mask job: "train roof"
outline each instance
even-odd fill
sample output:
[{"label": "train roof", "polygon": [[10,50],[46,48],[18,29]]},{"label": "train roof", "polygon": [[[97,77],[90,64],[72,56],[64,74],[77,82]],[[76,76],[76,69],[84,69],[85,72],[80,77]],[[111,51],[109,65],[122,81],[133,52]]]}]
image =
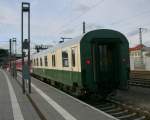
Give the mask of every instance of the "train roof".
[{"label": "train roof", "polygon": [[64,48],[64,47],[73,45],[78,43],[82,43],[81,44],[85,42],[92,42],[93,38],[98,38],[96,37],[100,38],[98,37],[103,38],[120,38],[120,40],[119,41],[124,43],[127,44],[128,44],[128,42],[125,36],[121,33],[117,31],[108,29],[100,29],[96,30],[90,31],[86,33],[72,39],[68,41],[66,41],[62,43],[57,44],[57,45],[50,48],[42,51],[38,53],[33,54],[33,57],[39,56],[43,56],[43,54],[47,54],[48,52],[53,53],[54,53],[57,48]]}]

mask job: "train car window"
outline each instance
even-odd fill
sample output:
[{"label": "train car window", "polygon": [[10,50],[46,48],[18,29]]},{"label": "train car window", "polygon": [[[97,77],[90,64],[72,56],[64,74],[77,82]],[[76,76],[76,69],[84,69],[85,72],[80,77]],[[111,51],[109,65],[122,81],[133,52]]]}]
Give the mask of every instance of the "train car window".
[{"label": "train car window", "polygon": [[48,66],[47,56],[44,57],[45,66]]},{"label": "train car window", "polygon": [[76,64],[75,57],[75,48],[73,48],[71,49],[71,53],[72,61],[71,59],[72,63],[72,67],[75,67],[75,62]]},{"label": "train car window", "polygon": [[30,64],[33,65],[33,60],[30,60]]},{"label": "train car window", "polygon": [[34,67],[35,65],[35,58],[34,60]]},{"label": "train car window", "polygon": [[55,67],[55,55],[52,55],[52,66]]},{"label": "train car window", "polygon": [[34,58],[34,66],[36,66],[36,60]]},{"label": "train car window", "polygon": [[36,59],[37,61],[37,67],[39,65],[38,58]]},{"label": "train car window", "polygon": [[42,66],[42,58],[40,58],[40,66]]},{"label": "train car window", "polygon": [[68,54],[68,52],[67,51],[63,51],[62,54],[62,59],[63,67],[69,67]]}]

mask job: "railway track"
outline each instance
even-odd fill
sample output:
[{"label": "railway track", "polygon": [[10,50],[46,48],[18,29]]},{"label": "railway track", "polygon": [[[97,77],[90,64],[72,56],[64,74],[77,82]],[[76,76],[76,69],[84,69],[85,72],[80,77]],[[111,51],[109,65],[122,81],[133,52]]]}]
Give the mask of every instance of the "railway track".
[{"label": "railway track", "polygon": [[98,102],[88,101],[84,101],[87,103],[107,113],[115,117],[120,120],[150,120],[150,113],[148,112],[144,112],[140,109],[138,108],[139,109],[134,109],[136,108],[125,104],[123,104],[112,99],[109,99],[109,100],[101,102],[97,101]]},{"label": "railway track", "polygon": [[133,79],[129,81],[129,85],[139,86],[143,87],[150,88],[150,80],[140,79],[138,78],[134,79],[136,78]]},{"label": "railway track", "polygon": [[131,78],[129,82],[129,85],[139,86],[144,87],[150,88],[150,71],[131,71]]}]

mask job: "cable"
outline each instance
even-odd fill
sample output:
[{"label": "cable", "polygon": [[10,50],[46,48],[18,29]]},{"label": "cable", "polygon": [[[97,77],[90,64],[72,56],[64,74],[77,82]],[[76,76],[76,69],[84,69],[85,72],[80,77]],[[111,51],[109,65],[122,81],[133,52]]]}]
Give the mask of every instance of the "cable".
[{"label": "cable", "polygon": [[[147,10],[141,13],[137,13],[136,15],[124,18],[117,21],[113,22],[110,25],[120,24],[123,21],[124,22],[127,19],[128,20],[130,19],[131,20],[133,18],[135,19],[136,17],[142,16],[146,14],[150,14],[150,10]],[[144,14],[144,13],[146,13]]]},{"label": "cable", "polygon": [[[122,19],[115,22],[113,22],[111,24],[109,24],[109,27],[110,25],[113,25],[113,26],[117,24],[118,25],[118,24],[121,24],[122,22],[128,22],[129,21],[130,22],[133,17],[135,19],[136,17],[142,16],[146,14],[149,14],[150,13],[149,10],[147,10],[141,13],[137,13],[136,15],[133,16],[130,16],[130,17],[126,17],[127,18]],[[77,26],[75,23],[73,26],[70,27],[76,26],[75,25]],[[131,24],[130,24],[130,28],[131,28]],[[127,19],[127,21],[124,20]],[[67,31],[67,30],[64,30],[64,31]],[[133,27],[136,26],[135,25]],[[144,14],[144,13],[146,13]],[[129,18],[131,18],[129,19]],[[120,22],[118,23],[118,22]],[[136,23],[134,22],[134,23]],[[126,24],[126,23],[125,23]],[[127,26],[127,25],[126,25]],[[65,27],[66,28],[66,27]]]},{"label": "cable", "polygon": [[[67,22],[67,23],[63,25],[58,28],[59,30],[65,27],[66,29],[66,25],[67,26],[71,24],[78,19],[83,16],[87,14],[87,13],[95,8],[104,2],[106,0],[102,0],[100,1],[95,4],[91,6],[89,10],[84,12],[81,14],[73,18]],[[59,31],[57,30],[55,31],[53,32],[55,32]]]}]

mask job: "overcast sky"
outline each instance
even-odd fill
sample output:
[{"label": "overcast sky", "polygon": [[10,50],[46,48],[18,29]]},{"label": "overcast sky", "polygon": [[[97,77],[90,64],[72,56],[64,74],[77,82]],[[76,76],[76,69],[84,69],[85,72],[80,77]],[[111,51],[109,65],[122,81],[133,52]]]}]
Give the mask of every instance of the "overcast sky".
[{"label": "overcast sky", "polygon": [[[82,34],[82,22],[85,21],[86,23],[86,32],[94,29],[99,29],[104,28],[113,29],[121,32],[126,35],[128,39],[131,47],[139,43],[139,39],[138,30],[139,27],[145,28],[143,31],[143,43],[150,46],[150,0],[24,0],[24,2],[31,2],[31,40],[32,48],[36,44],[57,44],[61,37],[73,37],[78,36]],[[16,37],[17,39],[17,45],[18,51],[21,47],[20,43],[21,39],[21,4],[22,0],[0,0],[0,47],[8,48],[8,42],[9,38]]]}]

